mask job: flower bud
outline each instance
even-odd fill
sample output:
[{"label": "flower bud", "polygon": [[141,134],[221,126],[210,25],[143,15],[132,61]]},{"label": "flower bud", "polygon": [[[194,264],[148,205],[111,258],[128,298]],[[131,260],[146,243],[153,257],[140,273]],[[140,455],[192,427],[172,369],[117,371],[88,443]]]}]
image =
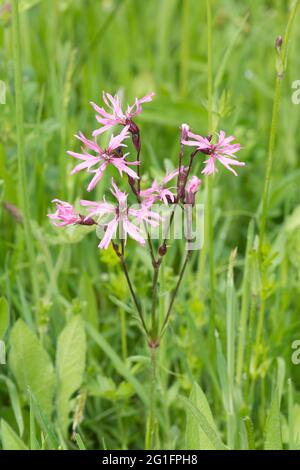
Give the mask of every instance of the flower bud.
[{"label": "flower bud", "polygon": [[283,57],[282,48],[283,40],[281,36],[278,36],[276,39],[275,43],[276,55],[276,64],[277,76],[281,79],[283,78],[285,70],[285,66]]},{"label": "flower bud", "polygon": [[167,250],[167,248],[166,243],[163,243],[159,248],[159,255],[162,257],[166,254]]},{"label": "flower bud", "polygon": [[182,166],[179,171],[178,186],[178,195],[179,199],[182,199],[184,196],[184,189],[188,172],[188,168],[183,166]]},{"label": "flower bud", "polygon": [[78,225],[82,225],[89,226],[96,225],[96,223],[94,219],[90,217],[86,217],[83,215],[79,214],[79,219],[77,223]]},{"label": "flower bud", "polygon": [[181,142],[188,139],[188,132],[190,131],[190,127],[187,124],[183,123],[180,128],[181,130]]},{"label": "flower bud", "polygon": [[198,190],[202,182],[197,176],[193,176],[187,183],[186,185],[185,192],[185,202],[188,204],[194,205],[195,203],[195,197]]},{"label": "flower bud", "polygon": [[275,46],[278,52],[282,51],[281,50],[282,44],[283,44],[283,40],[282,36],[278,36],[276,39],[275,44]]}]

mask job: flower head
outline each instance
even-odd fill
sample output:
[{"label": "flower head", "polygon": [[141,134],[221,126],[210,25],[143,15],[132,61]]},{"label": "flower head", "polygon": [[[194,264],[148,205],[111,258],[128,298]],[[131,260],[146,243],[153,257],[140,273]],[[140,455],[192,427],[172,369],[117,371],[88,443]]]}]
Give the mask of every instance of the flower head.
[{"label": "flower head", "polygon": [[150,102],[155,94],[152,92],[140,99],[136,98],[135,103],[131,106],[127,107],[126,111],[123,111],[120,101],[120,99],[118,95],[113,96],[108,93],[103,93],[103,100],[108,109],[108,111],[92,102],[90,102],[97,114],[96,117],[97,121],[101,124],[101,127],[93,132],[93,136],[95,137],[101,134],[107,130],[118,124],[124,125],[125,126],[129,125],[130,131],[132,130],[132,118],[136,115],[141,113],[143,103]]},{"label": "flower head", "polygon": [[181,143],[182,143],[188,139],[188,134],[190,130],[190,126],[189,128],[188,124],[183,123],[180,127],[181,135]]},{"label": "flower head", "polygon": [[185,188],[186,198],[186,203],[194,205],[195,201],[195,197],[198,190],[202,182],[197,176],[192,176],[188,182],[187,183]]},{"label": "flower head", "polygon": [[[84,144],[83,153],[79,153],[68,151],[67,153],[75,158],[82,160],[83,161],[72,170],[71,175],[85,169],[90,173],[94,173],[94,176],[90,182],[87,189],[89,191],[95,188],[96,184],[100,181],[106,168],[110,164],[116,168],[122,177],[123,172],[128,174],[132,178],[138,178],[137,173],[128,167],[131,165],[139,165],[138,161],[130,162],[126,161],[126,157],[130,154],[126,152],[123,156],[120,152],[121,147],[126,147],[126,144],[123,143],[129,136],[128,130],[130,126],[125,126],[121,133],[116,136],[112,135],[107,148],[103,149],[94,141],[87,139],[81,132],[75,137]],[[99,165],[96,169],[92,169],[95,165]],[[91,150],[95,155],[90,154]]]},{"label": "flower head", "polygon": [[230,166],[244,166],[246,163],[233,159],[236,158],[235,153],[240,150],[241,147],[239,143],[233,144],[230,143],[235,140],[234,136],[225,137],[225,131],[220,131],[218,141],[215,145],[211,141],[211,137],[203,137],[188,131],[188,136],[190,140],[183,140],[184,145],[196,147],[199,152],[209,156],[209,158],[204,161],[205,167],[202,173],[206,175],[209,175],[218,171],[216,167],[216,162],[217,160],[237,177],[237,172]]},{"label": "flower head", "polygon": [[59,222],[53,222],[53,225],[58,226],[62,226],[76,224],[80,222],[81,218],[79,214],[75,212],[74,207],[70,204],[64,201],[62,201],[58,199],[54,199],[52,202],[56,204],[56,212],[53,214],[47,214],[50,219],[61,221]]},{"label": "flower head", "polygon": [[[157,226],[160,219],[159,215],[150,211],[147,207],[143,206],[139,208],[129,208],[127,205],[127,194],[120,190],[112,178],[112,187],[111,192],[117,201],[116,205],[108,203],[106,201],[98,203],[90,201],[82,200],[80,205],[91,208],[87,218],[93,217],[97,215],[99,216],[99,224],[105,226],[105,233],[98,247],[102,249],[107,249],[112,239],[116,237],[117,229],[118,231],[119,238],[126,241],[128,235],[142,245],[146,243],[141,228],[133,222],[141,224],[142,222],[153,226]],[[109,220],[105,223],[101,222],[102,216],[107,216]]]},{"label": "flower head", "polygon": [[179,171],[177,169],[169,173],[167,173],[165,177],[159,185],[155,179],[150,188],[141,191],[140,194],[143,200],[143,204],[147,207],[151,207],[154,202],[159,200],[163,202],[167,206],[170,202],[175,203],[176,195],[171,190],[175,188],[166,188],[165,186],[174,178],[178,175]]}]

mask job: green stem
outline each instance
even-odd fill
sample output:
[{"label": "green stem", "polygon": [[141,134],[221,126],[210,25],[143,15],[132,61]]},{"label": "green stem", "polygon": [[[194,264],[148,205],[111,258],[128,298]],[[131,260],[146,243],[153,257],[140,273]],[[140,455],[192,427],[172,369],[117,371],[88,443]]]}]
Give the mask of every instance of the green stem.
[{"label": "green stem", "polygon": [[182,281],[190,258],[192,253],[191,251],[188,251],[183,265],[181,270],[179,276],[176,286],[172,294],[171,300],[162,326],[161,329],[159,337],[161,339],[163,336],[166,330],[171,314],[173,306],[175,300]]},{"label": "green stem", "polygon": [[30,274],[33,294],[35,302],[38,302],[39,294],[35,253],[30,223],[31,218],[30,215],[29,192],[27,182],[26,170],[25,151],[24,122],[23,94],[22,71],[22,65],[21,54],[22,48],[20,35],[19,14],[19,9],[18,0],[13,0],[12,5],[13,45],[14,57],[15,67],[14,65],[15,86],[16,118],[17,134],[18,156],[18,182],[20,206],[23,214],[23,219],[25,240],[30,269]]},{"label": "green stem", "polygon": [[188,74],[189,52],[189,0],[183,0],[182,4],[181,27],[181,40],[180,45],[181,43],[180,52],[180,90],[182,98],[184,98],[186,94],[188,86]]},{"label": "green stem", "polygon": [[152,301],[151,322],[151,339],[156,342],[157,336],[157,324],[158,324],[156,312],[157,303],[158,291],[158,283],[160,267],[163,258],[160,258],[153,267],[154,267],[153,283],[152,290]]},{"label": "green stem", "polygon": [[145,230],[147,234],[147,238],[149,250],[151,258],[153,265],[156,261],[155,256],[154,249],[150,234],[148,230],[146,222],[144,222],[144,224]]},{"label": "green stem", "polygon": [[151,370],[150,405],[150,410],[149,433],[149,449],[154,450],[157,448],[156,442],[157,428],[157,416],[156,418],[157,410],[156,411],[157,403],[157,347],[151,348],[150,347]]},{"label": "green stem", "polygon": [[239,334],[237,356],[237,363],[236,382],[240,385],[242,378],[242,374],[244,366],[244,360],[246,340],[248,319],[249,314],[250,294],[251,292],[249,283],[251,258],[251,252],[253,244],[254,234],[254,222],[255,221],[251,220],[248,230],[246,253],[246,257],[242,290],[242,301],[240,321],[239,330]]},{"label": "green stem", "polygon": [[271,128],[269,142],[269,147],[268,156],[265,179],[263,194],[262,210],[260,227],[259,248],[259,252],[261,256],[262,252],[264,241],[266,226],[269,196],[271,176],[273,163],[273,159],[276,137],[279,108],[281,92],[282,77],[277,76],[275,89],[272,115]]},{"label": "green stem", "polygon": [[260,308],[257,331],[256,340],[255,360],[254,365],[256,367],[259,357],[259,347],[262,341],[266,304],[265,296],[264,292],[266,280],[266,274],[263,262],[264,242],[265,237],[268,211],[271,178],[272,172],[277,132],[281,93],[283,79],[287,66],[287,61],[289,40],[297,10],[300,4],[300,0],[297,0],[290,14],[283,41],[279,36],[276,40],[276,49],[277,59],[276,66],[277,74],[274,95],[272,114],[270,134],[269,138],[268,155],[263,195],[262,209],[260,225],[259,242],[259,259],[261,267],[261,293]]},{"label": "green stem", "polygon": [[[206,211],[206,216],[207,232],[209,243],[209,255],[210,277],[210,287],[211,309],[210,319],[211,321],[211,329],[214,330],[215,314],[215,276],[214,253],[214,244],[213,221],[213,181],[212,177],[207,177],[207,198],[206,202],[207,206]],[[213,132],[213,80],[212,51],[212,9],[211,0],[207,0],[207,58],[208,78],[207,82],[208,110],[208,132],[209,134]]]},{"label": "green stem", "polygon": [[267,217],[269,198],[271,178],[273,163],[278,121],[280,102],[283,76],[287,66],[288,46],[293,23],[300,3],[300,0],[297,0],[290,14],[283,42],[282,53],[280,46],[277,52],[279,64],[279,69],[277,69],[277,75],[274,96],[273,105],[270,134],[269,138],[268,155],[263,196],[261,220],[260,226],[259,249],[260,258],[262,255],[266,229]]},{"label": "green stem", "polygon": [[212,57],[212,17],[211,4],[211,0],[206,0],[207,10],[207,69],[208,69],[207,73],[208,77],[207,84],[208,109],[208,122],[209,132],[213,131],[212,130],[213,124],[212,108],[213,102],[213,80]]},{"label": "green stem", "polygon": [[126,262],[124,256],[124,254],[119,252],[117,247],[114,244],[113,247],[116,253],[119,258],[122,269],[124,274],[127,281],[128,286],[133,300],[140,320],[144,331],[148,338],[149,334],[147,326],[145,322],[143,313],[142,308],[140,302],[137,297],[132,284],[129,274]]}]

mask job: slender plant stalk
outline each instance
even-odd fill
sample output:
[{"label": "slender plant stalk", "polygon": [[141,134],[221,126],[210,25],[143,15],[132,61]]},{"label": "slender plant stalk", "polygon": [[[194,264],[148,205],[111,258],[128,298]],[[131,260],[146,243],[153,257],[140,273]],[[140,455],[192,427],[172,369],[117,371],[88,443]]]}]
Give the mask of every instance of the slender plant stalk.
[{"label": "slender plant stalk", "polygon": [[138,179],[137,181],[138,191],[138,195],[140,195],[141,188],[141,184],[140,171],[141,173],[140,164],[140,159],[141,147],[141,143],[140,146],[138,150],[137,151],[137,163],[138,161],[137,170]]},{"label": "slender plant stalk", "polygon": [[[150,409],[149,424],[146,429],[146,449],[152,449],[156,448],[157,425],[156,412],[156,393],[157,389],[156,366],[156,350],[160,344],[157,341],[157,332],[158,324],[157,311],[158,283],[160,266],[163,258],[156,259],[153,244],[146,223],[144,223],[145,230],[147,234],[148,245],[154,271],[153,273],[152,296],[151,323],[151,328],[150,333],[147,327],[144,318],[143,313],[138,302],[131,283],[123,254],[120,259],[134,302],[147,337],[150,351],[151,367],[150,392]],[[137,173],[138,175],[137,190],[132,186],[133,191],[139,204],[141,201],[140,197],[141,187],[141,174],[140,163],[141,143],[140,132],[137,126],[137,134],[132,138],[137,154]]]},{"label": "slender plant stalk", "polygon": [[151,236],[146,225],[146,222],[144,222],[145,229],[147,234],[148,245],[151,258],[153,264],[157,263],[156,262],[154,250],[153,244],[151,238]]},{"label": "slender plant stalk", "polygon": [[270,187],[272,167],[273,165],[273,159],[276,137],[279,108],[281,92],[282,77],[277,76],[275,89],[272,115],[270,136],[269,143],[269,147],[268,156],[265,179],[263,194],[262,210],[260,228],[259,253],[262,254],[263,247],[265,235],[268,206],[268,204]]},{"label": "slender plant stalk", "polygon": [[180,89],[181,97],[184,98],[186,94],[188,86],[188,74],[189,52],[189,4],[190,0],[183,0],[182,5],[181,31],[181,37],[180,60]]},{"label": "slender plant stalk", "polygon": [[[215,276],[214,253],[213,215],[213,177],[207,177],[206,180],[207,185],[206,190],[205,226],[205,243],[201,258],[202,258],[200,266],[200,273],[201,279],[203,275],[207,250],[208,247],[209,255],[210,290],[211,309],[210,314],[210,330],[213,331],[215,322]],[[209,134],[213,132],[213,79],[212,56],[212,9],[211,0],[206,0],[207,14],[207,70],[208,68],[207,76],[207,98],[208,120],[208,132]]]},{"label": "slender plant stalk", "polygon": [[139,317],[145,333],[147,337],[148,336],[149,332],[146,324],[140,302],[139,301],[134,290],[129,274],[126,262],[124,256],[124,254],[119,252],[117,248],[114,245],[114,249],[118,257],[119,257],[121,266],[123,271],[133,300]]},{"label": "slender plant stalk", "polygon": [[15,91],[16,113],[17,136],[18,154],[18,193],[20,206],[23,214],[23,219],[25,240],[29,264],[32,289],[35,302],[37,302],[39,297],[39,293],[34,245],[30,223],[31,218],[30,215],[29,192],[27,182],[25,154],[24,119],[23,97],[22,66],[21,54],[22,48],[20,35],[19,12],[19,4],[18,0],[13,0],[12,5],[13,42],[14,60]]},{"label": "slender plant stalk", "polygon": [[184,276],[184,274],[188,265],[189,260],[191,257],[192,252],[188,251],[183,265],[181,270],[179,276],[176,286],[172,294],[171,300],[162,327],[161,326],[160,339],[161,339],[165,333],[168,324],[172,311],[173,305],[175,300],[182,281]]},{"label": "slender plant stalk", "polygon": [[158,283],[160,266],[162,261],[162,257],[154,266],[153,282],[152,291],[152,302],[151,323],[151,337],[154,342],[157,338],[157,333],[158,321],[156,312],[157,310],[158,285]]},{"label": "slender plant stalk", "polygon": [[284,38],[282,51],[277,51],[280,70],[277,69],[277,74],[274,95],[273,105],[270,134],[269,138],[268,155],[266,171],[263,195],[262,210],[260,227],[259,248],[260,257],[262,254],[266,229],[267,217],[269,198],[271,178],[273,163],[277,131],[281,93],[283,77],[287,66],[287,62],[288,46],[293,23],[300,3],[300,0],[297,0],[290,14]]},{"label": "slender plant stalk", "polygon": [[157,447],[156,443],[157,429],[156,406],[157,408],[157,353],[158,349],[154,347],[155,348],[150,348],[151,364],[151,378],[150,401],[150,418],[149,429],[150,433],[149,438],[149,446],[151,450],[155,450]]},{"label": "slender plant stalk", "polygon": [[[141,188],[140,167],[141,142],[140,130],[137,127],[137,129],[138,135],[137,133],[138,145],[134,140],[134,138],[132,138],[133,143],[136,149],[136,152],[137,160],[139,163],[137,166],[138,183],[137,191],[134,186],[131,186],[134,194],[139,205],[141,202],[140,194]],[[144,226],[147,236],[147,240],[150,254],[153,266],[154,266],[156,262],[153,244],[151,238],[146,222],[144,220]]]},{"label": "slender plant stalk", "polygon": [[269,139],[268,156],[263,194],[262,211],[260,224],[259,249],[259,257],[261,265],[261,273],[262,281],[260,309],[256,336],[255,367],[256,367],[259,357],[259,347],[263,333],[264,320],[266,305],[265,296],[263,291],[265,283],[265,269],[263,263],[263,251],[266,228],[269,198],[271,178],[274,156],[274,152],[276,141],[280,103],[283,77],[287,67],[288,46],[293,23],[300,3],[300,0],[297,0],[294,5],[290,14],[288,21],[284,38],[282,44],[282,40],[279,36],[276,41],[277,57],[277,74],[274,95],[270,134]]},{"label": "slender plant stalk", "polygon": [[227,345],[226,349],[227,365],[228,394],[227,415],[227,441],[228,447],[233,449],[235,444],[235,431],[236,427],[235,422],[234,388],[234,371],[235,363],[234,359],[235,355],[235,341],[236,323],[235,300],[234,271],[234,266],[236,255],[236,249],[231,254],[229,262],[227,278],[226,309],[226,341]]},{"label": "slender plant stalk", "polygon": [[237,365],[236,378],[237,384],[241,383],[243,369],[244,367],[244,361],[245,349],[247,330],[247,325],[249,313],[250,295],[251,292],[249,283],[251,258],[251,252],[253,243],[254,233],[254,222],[255,221],[251,220],[248,230],[246,253],[245,255],[246,259],[245,264],[244,274],[242,290],[242,301],[240,321],[239,330],[239,334],[237,356]]}]

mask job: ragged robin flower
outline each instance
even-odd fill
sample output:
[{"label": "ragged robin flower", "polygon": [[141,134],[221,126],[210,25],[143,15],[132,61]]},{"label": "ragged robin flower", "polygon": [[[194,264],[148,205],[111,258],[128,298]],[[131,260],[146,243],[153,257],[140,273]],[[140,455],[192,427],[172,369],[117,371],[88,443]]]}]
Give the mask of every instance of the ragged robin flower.
[{"label": "ragged robin flower", "polygon": [[[81,132],[75,137],[78,139],[84,144],[83,153],[78,153],[71,151],[66,152],[75,158],[82,160],[83,161],[72,170],[71,175],[85,169],[90,173],[94,173],[94,176],[90,182],[87,189],[89,191],[93,190],[102,177],[104,172],[108,165],[114,166],[119,172],[122,177],[123,172],[135,180],[139,176],[129,166],[140,164],[136,161],[132,162],[126,160],[129,153],[123,155],[121,151],[121,147],[128,147],[122,142],[129,137],[129,133],[128,132],[129,126],[126,126],[118,136],[112,136],[106,149],[102,149],[95,141],[87,139]],[[95,156],[88,152],[95,152]],[[95,169],[91,169],[97,165],[99,166]]]},{"label": "ragged robin flower", "polygon": [[69,225],[76,225],[74,224],[83,225],[94,225],[95,221],[89,217],[87,218],[80,214],[76,212],[73,206],[67,202],[58,199],[54,199],[52,202],[56,204],[56,212],[53,214],[48,214],[48,217],[53,220],[52,224],[58,227]]},{"label": "ragged robin flower", "polygon": [[108,109],[108,111],[103,107],[99,107],[96,103],[90,102],[96,112],[96,119],[101,125],[101,127],[93,132],[93,136],[95,137],[110,129],[114,126],[120,124],[126,126],[128,125],[131,133],[136,133],[136,127],[132,119],[135,116],[141,113],[142,109],[142,104],[152,101],[152,99],[155,94],[152,92],[140,99],[136,98],[134,104],[131,106],[128,105],[126,111],[123,111],[119,96],[118,95],[112,96],[111,94],[103,92],[103,100]]},{"label": "ragged robin flower", "polygon": [[220,131],[217,143],[213,144],[211,136],[207,137],[203,137],[197,134],[195,134],[189,131],[188,136],[190,140],[182,140],[184,145],[196,147],[198,151],[208,156],[208,159],[204,161],[205,167],[202,172],[202,174],[209,175],[217,172],[216,162],[218,161],[236,176],[238,175],[235,170],[230,166],[244,166],[246,163],[235,160],[236,156],[235,153],[240,150],[241,147],[239,143],[233,144],[230,143],[235,140],[234,136],[225,137],[225,131]]},{"label": "ragged robin flower", "polygon": [[[111,192],[117,201],[117,205],[114,205],[105,201],[103,202],[96,202],[84,200],[81,201],[81,205],[91,209],[86,219],[90,219],[98,215],[98,224],[105,226],[105,233],[98,247],[102,249],[107,249],[110,243],[116,236],[118,231],[119,238],[126,241],[128,235],[142,245],[145,245],[145,240],[140,225],[144,223],[157,227],[160,217],[158,214],[149,210],[146,206],[141,206],[138,208],[128,207],[127,202],[127,194],[118,188],[113,179]],[[103,216],[108,217],[109,221],[103,221]]]}]

